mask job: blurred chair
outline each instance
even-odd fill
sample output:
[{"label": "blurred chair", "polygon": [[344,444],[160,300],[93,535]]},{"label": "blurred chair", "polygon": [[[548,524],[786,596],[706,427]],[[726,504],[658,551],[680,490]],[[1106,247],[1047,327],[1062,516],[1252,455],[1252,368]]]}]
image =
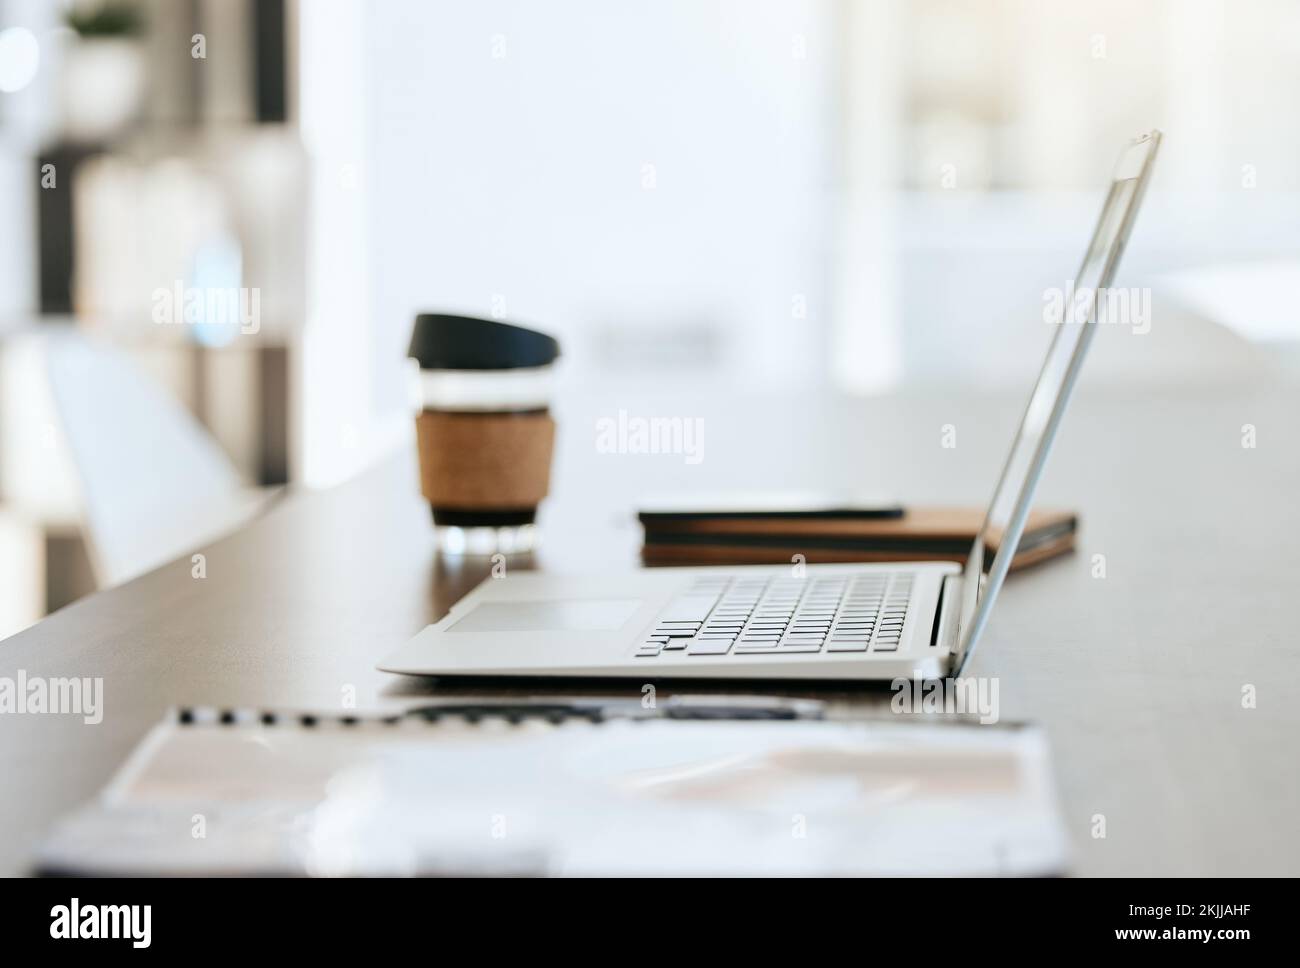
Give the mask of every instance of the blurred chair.
[{"label": "blurred chair", "polygon": [[123,354],[70,328],[42,334],[40,342],[60,430],[79,485],[81,509],[91,561],[99,588],[119,584],[186,554],[242,526],[266,504],[272,492],[246,488],[229,459],[201,425],[181,404],[157,387]]}]

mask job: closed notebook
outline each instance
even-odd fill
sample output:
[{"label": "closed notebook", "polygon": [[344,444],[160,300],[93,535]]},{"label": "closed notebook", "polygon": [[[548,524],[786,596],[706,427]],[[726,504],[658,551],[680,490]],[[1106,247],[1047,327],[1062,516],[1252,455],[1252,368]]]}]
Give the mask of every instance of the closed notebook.
[{"label": "closed notebook", "polygon": [[[799,554],[808,562],[867,562],[933,560],[964,561],[984,517],[984,509],[966,508],[914,507],[895,517],[776,517],[699,516],[668,513],[641,513],[640,520],[646,530],[642,559],[648,564],[741,564],[786,563]],[[1041,509],[1031,511],[1011,568],[1022,568],[1072,549],[1079,520],[1073,512]],[[997,551],[999,534],[990,541],[989,555]]]}]

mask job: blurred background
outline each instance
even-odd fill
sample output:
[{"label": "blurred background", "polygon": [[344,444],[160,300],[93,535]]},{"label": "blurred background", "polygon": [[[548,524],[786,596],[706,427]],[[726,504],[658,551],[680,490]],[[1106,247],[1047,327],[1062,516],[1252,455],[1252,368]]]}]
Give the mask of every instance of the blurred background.
[{"label": "blurred background", "polygon": [[1150,331],[1105,333],[1089,365],[1094,382],[1200,387],[1248,379],[1262,359],[1282,381],[1294,378],[1300,277],[1300,0],[769,0],[482,0],[472,4],[424,0],[0,0],[0,638],[84,594],[147,570],[248,519],[283,485],[312,488],[340,483],[412,439],[406,339],[417,310],[457,311],[536,325],[561,337],[567,386],[796,394],[831,392],[878,395],[962,386],[1023,391],[1048,338],[1044,293],[1067,286],[1122,142],[1155,126],[1167,133],[1160,165],[1120,283],[1151,291]]}]

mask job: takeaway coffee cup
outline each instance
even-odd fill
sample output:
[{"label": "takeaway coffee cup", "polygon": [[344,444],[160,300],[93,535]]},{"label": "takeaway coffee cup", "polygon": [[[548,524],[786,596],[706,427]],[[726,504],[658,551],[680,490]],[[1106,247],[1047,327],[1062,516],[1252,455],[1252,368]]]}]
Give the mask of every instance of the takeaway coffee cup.
[{"label": "takeaway coffee cup", "polygon": [[479,553],[526,551],[533,547],[536,509],[548,491],[556,424],[549,413],[553,365],[559,354],[558,341],[543,333],[495,320],[442,314],[420,314],[416,319],[408,355],[419,363],[420,407],[416,423],[421,489],[432,510],[439,546],[448,551]]}]

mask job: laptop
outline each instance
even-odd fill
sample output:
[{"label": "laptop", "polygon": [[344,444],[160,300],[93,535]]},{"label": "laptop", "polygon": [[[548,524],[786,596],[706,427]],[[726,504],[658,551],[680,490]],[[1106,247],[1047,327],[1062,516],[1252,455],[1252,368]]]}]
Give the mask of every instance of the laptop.
[{"label": "laptop", "polygon": [[[415,675],[813,680],[882,680],[960,676],[974,654],[1023,532],[1037,484],[1106,300],[1097,297],[1110,286],[1140,206],[1161,139],[1158,130],[1132,141],[1122,153],[1075,284],[1075,299],[1059,323],[980,529],[963,566],[950,562],[667,568],[583,576],[526,572],[488,579],[379,665],[380,670]],[[1002,536],[986,569],[986,552],[992,536]]]}]

